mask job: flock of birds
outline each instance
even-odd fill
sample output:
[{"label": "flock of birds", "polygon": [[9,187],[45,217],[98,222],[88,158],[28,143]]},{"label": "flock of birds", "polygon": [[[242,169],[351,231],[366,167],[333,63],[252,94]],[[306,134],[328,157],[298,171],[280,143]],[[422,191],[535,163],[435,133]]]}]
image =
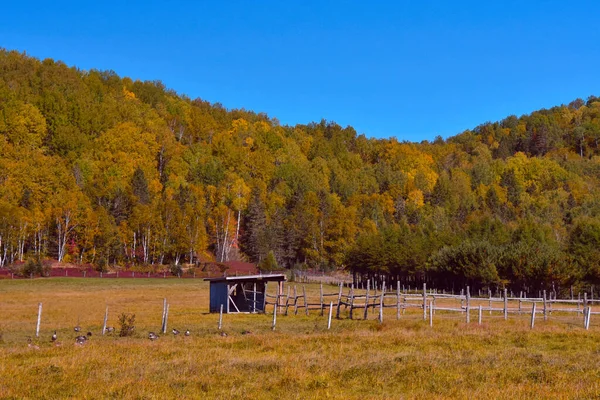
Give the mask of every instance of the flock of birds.
[{"label": "flock of birds", "polygon": [[[88,331],[87,334],[81,334],[81,329],[79,325],[74,327],[75,333],[80,334],[75,337],[75,345],[81,346],[85,345],[92,336],[92,332]],[[58,339],[57,331],[54,331],[51,337],[51,342],[56,346],[61,346],[62,344]],[[154,332],[149,332],[148,337],[151,341],[157,340],[161,337]],[[29,348],[39,349],[39,346],[33,343],[33,342],[30,336],[27,341]],[[181,332],[177,328],[173,328],[171,332],[176,338]],[[115,332],[115,327],[106,327],[106,333],[111,334]],[[188,337],[192,335],[189,329],[186,329],[183,334],[184,337]],[[223,337],[228,337],[227,332],[221,331],[218,333]],[[241,335],[246,335],[251,334],[251,331],[244,330]]]}]

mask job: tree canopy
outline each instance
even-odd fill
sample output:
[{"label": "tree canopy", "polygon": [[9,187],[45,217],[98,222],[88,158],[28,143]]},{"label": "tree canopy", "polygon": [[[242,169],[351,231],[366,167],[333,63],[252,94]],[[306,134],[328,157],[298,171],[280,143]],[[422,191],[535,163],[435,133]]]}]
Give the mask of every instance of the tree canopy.
[{"label": "tree canopy", "polygon": [[177,94],[157,81],[137,82],[109,71],[83,71],[51,59],[41,61],[21,53],[0,49],[0,268],[30,256],[54,258],[64,262],[119,264],[175,264],[208,260],[223,261],[244,258],[260,264],[291,268],[301,265],[319,269],[347,268],[359,274],[388,275],[414,281],[434,281],[438,287],[461,285],[506,285],[516,288],[539,288],[566,284],[600,282],[600,99],[593,96],[549,109],[484,124],[446,139],[411,144],[394,138],[372,139],[327,120],[289,127],[264,114],[229,108]]}]

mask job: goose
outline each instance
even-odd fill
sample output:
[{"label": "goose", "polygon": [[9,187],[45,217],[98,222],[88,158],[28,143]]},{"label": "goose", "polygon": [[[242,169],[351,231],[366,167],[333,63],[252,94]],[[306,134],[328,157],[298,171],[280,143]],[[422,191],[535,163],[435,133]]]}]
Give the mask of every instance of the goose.
[{"label": "goose", "polygon": [[74,331],[78,333],[78,331],[79,333],[81,329],[79,325],[78,325],[74,327]]},{"label": "goose", "polygon": [[88,336],[86,337],[91,337],[92,336],[92,332],[90,331],[88,331],[86,335]]},{"label": "goose", "polygon": [[76,345],[81,345],[85,344],[88,339],[87,336],[81,335],[75,338]]},{"label": "goose", "polygon": [[55,330],[51,338],[51,341],[54,342],[57,340],[57,334]]},{"label": "goose", "polygon": [[191,335],[191,334],[189,329],[186,329],[185,333],[183,334],[187,337]]},{"label": "goose", "polygon": [[32,343],[32,339],[29,337],[27,341],[28,343],[28,347],[31,348],[38,350],[40,348],[39,346]]},{"label": "goose", "polygon": [[160,337],[153,332],[149,332],[148,338],[153,341],[159,338]]},{"label": "goose", "polygon": [[173,330],[172,328],[172,331],[173,335],[177,336],[180,332],[180,331],[174,328]]},{"label": "goose", "polygon": [[113,333],[115,329],[114,327],[107,327],[106,330],[106,332],[111,333]]}]

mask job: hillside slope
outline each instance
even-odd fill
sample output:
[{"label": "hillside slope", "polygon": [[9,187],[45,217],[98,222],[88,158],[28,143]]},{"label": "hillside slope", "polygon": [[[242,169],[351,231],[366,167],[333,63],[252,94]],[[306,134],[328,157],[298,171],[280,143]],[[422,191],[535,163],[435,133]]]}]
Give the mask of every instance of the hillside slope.
[{"label": "hillside slope", "polygon": [[0,50],[0,267],[29,258],[49,257],[64,261],[98,264],[167,264],[212,259],[220,261],[244,258],[261,263],[271,250],[281,267],[304,265],[326,269],[346,266],[359,273],[391,275],[412,282],[430,281],[438,287],[502,285],[526,289],[598,282],[600,277],[600,99],[576,100],[567,105],[482,125],[443,141],[409,143],[391,139],[371,139],[328,121],[283,127],[274,118],[244,110],[228,110],[220,105],[178,95],[157,82],[142,82],[120,77],[109,71],[82,71],[49,59],[41,61],[17,52]]}]

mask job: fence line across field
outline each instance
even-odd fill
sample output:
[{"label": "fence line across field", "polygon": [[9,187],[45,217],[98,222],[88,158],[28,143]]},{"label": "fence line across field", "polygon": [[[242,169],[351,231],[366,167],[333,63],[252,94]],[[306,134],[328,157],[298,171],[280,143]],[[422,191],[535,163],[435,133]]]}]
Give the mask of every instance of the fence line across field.
[{"label": "fence line across field", "polygon": [[[304,285],[300,295],[297,285],[288,285],[287,294],[265,295],[265,307],[278,305],[280,313],[287,315],[291,306],[296,316],[302,308],[307,316],[310,310],[319,310],[321,316],[327,303],[326,298],[337,298],[337,303],[330,302],[336,309],[336,318],[341,319],[341,310],[348,311],[349,319],[368,319],[369,311],[377,312],[379,321],[383,321],[384,308],[396,308],[396,318],[400,319],[407,309],[422,309],[425,322],[429,318],[430,325],[433,325],[433,317],[437,310],[452,313],[464,313],[466,322],[469,323],[473,312],[477,312],[477,322],[481,325],[483,312],[494,313],[501,313],[506,321],[510,314],[532,315],[531,328],[535,323],[535,315],[541,315],[546,321],[552,313],[574,313],[583,315],[584,329],[589,329],[591,316],[600,314],[600,312],[593,312],[591,306],[600,301],[600,299],[588,299],[586,293],[580,299],[558,299],[542,290],[541,297],[525,297],[522,291],[518,297],[508,295],[508,290],[504,289],[502,297],[493,297],[490,290],[487,297],[472,297],[468,286],[461,294],[440,293],[435,290],[428,290],[425,283],[420,294],[413,291],[409,293],[404,292],[398,283],[395,291],[391,291],[383,284],[378,293],[375,289],[371,289],[369,280],[363,293],[352,284],[344,293],[345,284],[340,283],[338,293],[323,293],[323,284],[320,283],[319,302],[309,302]],[[452,301],[461,302],[455,306],[444,304]]]},{"label": "fence line across field", "polygon": [[[493,297],[489,291],[487,297],[472,297],[468,285],[462,294],[455,295],[428,290],[425,283],[421,292],[405,293],[398,282],[395,290],[386,287],[384,283],[378,292],[367,282],[364,294],[352,284],[347,288],[341,283],[337,286],[338,291],[326,293],[322,283],[319,287],[318,299],[308,299],[305,285],[288,284],[287,291],[283,290],[283,286],[277,285],[275,294],[262,293],[263,310],[267,313],[267,306],[271,306],[273,315],[271,330],[275,330],[278,313],[286,316],[291,314],[296,315],[302,311],[307,317],[311,311],[318,311],[320,316],[324,316],[327,308],[327,329],[331,329],[333,314],[339,320],[345,317],[349,319],[367,320],[371,311],[380,323],[384,321],[386,307],[396,309],[396,319],[400,321],[409,309],[422,310],[423,320],[433,327],[435,312],[443,312],[447,314],[462,314],[465,322],[470,324],[472,315],[477,315],[477,323],[481,325],[483,321],[483,312],[499,313],[506,321],[510,315],[531,315],[530,327],[534,329],[536,316],[542,316],[545,322],[554,313],[573,313],[583,317],[583,328],[589,330],[592,315],[599,315],[600,311],[593,311],[592,307],[599,299],[588,299],[587,293],[577,299],[558,299],[553,296],[548,296],[546,291],[541,291],[542,297],[524,297],[522,292],[519,297],[509,297],[505,288],[501,297]],[[166,334],[170,308],[167,298],[163,298],[160,332]],[[39,337],[42,314],[42,302],[38,306],[37,321],[35,335]],[[103,336],[106,332],[109,308],[107,304],[101,327]],[[223,320],[223,305],[221,305],[218,322],[218,330],[222,330]],[[188,311],[176,315],[195,314]],[[251,294],[259,294],[255,291],[247,291]],[[253,312],[258,311],[253,306]]]}]

